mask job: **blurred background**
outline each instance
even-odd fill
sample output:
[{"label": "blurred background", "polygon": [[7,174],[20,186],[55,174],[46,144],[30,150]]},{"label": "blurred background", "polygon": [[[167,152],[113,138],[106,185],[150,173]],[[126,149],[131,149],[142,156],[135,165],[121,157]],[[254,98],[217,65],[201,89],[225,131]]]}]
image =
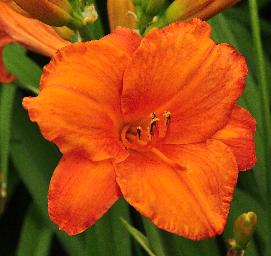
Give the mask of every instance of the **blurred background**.
[{"label": "blurred background", "polygon": [[[249,72],[246,90],[239,103],[250,111],[257,120],[257,131],[256,135],[257,151],[257,164],[253,171],[239,174],[238,184],[232,204],[228,221],[224,234],[216,238],[198,242],[194,242],[160,230],[140,215],[123,200],[118,201],[101,220],[81,235],[71,237],[60,231],[50,220],[47,213],[47,193],[49,181],[53,171],[58,162],[60,155],[56,147],[42,138],[36,125],[30,122],[26,113],[21,106],[22,97],[32,94],[28,90],[24,90],[22,84],[37,86],[43,65],[49,62],[47,58],[26,50],[18,44],[11,44],[4,48],[3,56],[6,66],[19,79],[12,90],[6,90],[1,84],[0,113],[1,169],[7,170],[7,197],[1,200],[0,229],[0,256],[88,256],[139,256],[148,255],[142,247],[129,233],[120,219],[121,217],[144,234],[147,238],[154,256],[196,256],[203,255],[210,256],[227,255],[227,240],[232,237],[233,220],[243,212],[254,211],[258,217],[258,223],[256,232],[246,251],[246,256],[269,256],[266,245],[271,243],[271,230],[268,224],[271,218],[271,212],[267,212],[267,206],[271,199],[268,190],[271,184],[268,174],[271,170],[269,165],[271,154],[267,149],[271,146],[266,144],[266,138],[271,135],[264,129],[265,121],[262,98],[260,87],[263,80],[267,81],[269,99],[271,94],[271,20],[270,16],[271,6],[271,0],[243,1],[209,20],[213,28],[212,36],[216,42],[228,42],[235,46],[246,58],[249,66]],[[109,33],[106,5],[106,0],[98,0],[96,4],[100,19],[99,32],[95,33],[94,26],[92,39],[98,38],[105,34]],[[251,4],[256,1],[259,11],[264,60],[259,59],[257,44],[257,31],[253,30],[255,7]],[[264,69],[266,77],[261,76]]]}]

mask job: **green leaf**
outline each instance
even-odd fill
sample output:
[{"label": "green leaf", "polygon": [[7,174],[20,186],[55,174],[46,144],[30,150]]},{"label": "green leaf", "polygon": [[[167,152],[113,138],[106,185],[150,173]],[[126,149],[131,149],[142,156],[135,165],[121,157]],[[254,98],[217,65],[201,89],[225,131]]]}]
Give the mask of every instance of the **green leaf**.
[{"label": "green leaf", "polygon": [[39,90],[39,82],[42,71],[41,68],[26,55],[26,51],[23,47],[18,44],[13,43],[6,46],[3,51],[3,61],[6,68],[14,75],[15,75],[18,81],[17,85],[22,88],[30,91],[34,93],[34,94],[38,94]]},{"label": "green leaf", "polygon": [[110,256],[131,256],[131,238],[127,234],[123,226],[119,221],[120,216],[129,220],[129,211],[127,203],[121,198],[118,202],[116,202],[110,210],[93,226],[86,231],[86,255],[90,255],[101,256],[106,255],[110,251]]},{"label": "green leaf", "polygon": [[143,217],[142,216],[143,222],[143,224],[146,231],[146,234],[154,251],[157,256],[166,256],[165,247],[164,249],[163,241],[161,237],[160,230],[147,219]]},{"label": "green leaf", "polygon": [[122,221],[124,225],[127,230],[132,236],[142,247],[148,254],[148,255],[152,256],[156,256],[152,250],[151,249],[149,241],[146,236],[145,237],[142,233],[132,226],[126,221],[122,218],[121,217],[121,221]]},{"label": "green leaf", "polygon": [[27,255],[40,256],[45,256],[49,255],[49,252],[53,233],[44,223],[42,218],[36,208],[32,205],[29,209],[24,220],[23,226],[21,231],[20,238],[16,254],[16,256],[23,256]]},{"label": "green leaf", "polygon": [[8,175],[8,164],[10,145],[11,128],[11,124],[13,108],[14,97],[16,89],[13,84],[2,84],[0,88],[0,214],[3,210],[6,198],[7,191]]},{"label": "green leaf", "polygon": [[[253,43],[255,51],[255,56],[257,63],[256,69],[259,86],[259,90],[261,97],[262,106],[262,110],[264,118],[264,138],[263,145],[265,145],[264,151],[266,172],[266,182],[262,184],[266,184],[267,194],[265,200],[266,209],[270,214],[271,208],[271,185],[270,187],[271,179],[271,174],[269,168],[271,161],[270,153],[271,151],[271,122],[270,99],[270,86],[267,80],[267,72],[265,60],[265,55],[261,35],[261,30],[259,13],[258,8],[258,0],[248,0],[251,21],[251,25],[253,38]],[[268,232],[266,233],[266,237],[267,241],[265,254],[269,254],[271,247],[271,219],[268,213],[266,220],[268,228]]]}]

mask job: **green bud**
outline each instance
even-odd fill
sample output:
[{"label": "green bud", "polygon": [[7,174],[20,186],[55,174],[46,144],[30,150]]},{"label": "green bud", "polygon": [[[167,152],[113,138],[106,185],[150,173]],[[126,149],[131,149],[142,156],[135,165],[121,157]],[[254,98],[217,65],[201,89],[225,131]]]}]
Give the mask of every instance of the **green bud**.
[{"label": "green bud", "polygon": [[107,0],[107,7],[109,22],[111,32],[119,26],[126,27],[132,29],[136,29],[137,27],[137,18],[135,12],[135,6],[132,0]]},{"label": "green bud", "polygon": [[199,18],[205,20],[213,16],[227,8],[237,3],[240,0],[197,0],[193,1],[189,0],[174,0],[168,8],[165,13],[165,16],[168,24],[169,23],[176,21],[185,21],[190,20],[194,18]]},{"label": "green bud", "polygon": [[73,28],[77,28],[83,25],[81,14],[74,10],[72,6],[68,0],[14,0],[15,3],[27,13],[32,17],[38,19],[43,22],[49,25],[54,26],[68,26]]},{"label": "green bud", "polygon": [[244,249],[246,248],[249,241],[250,241],[253,234],[256,228],[257,222],[257,215],[253,212],[247,212],[249,213],[244,213],[239,216],[236,220],[234,224],[234,239],[236,243],[237,247]]},{"label": "green bud", "polygon": [[145,13],[149,15],[155,15],[159,13],[163,8],[165,6],[166,0],[142,0],[142,8]]}]

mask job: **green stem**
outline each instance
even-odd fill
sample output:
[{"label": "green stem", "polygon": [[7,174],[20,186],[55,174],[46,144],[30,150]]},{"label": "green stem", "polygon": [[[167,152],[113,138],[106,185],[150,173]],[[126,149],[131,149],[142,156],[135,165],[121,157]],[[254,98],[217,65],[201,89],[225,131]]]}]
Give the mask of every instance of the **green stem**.
[{"label": "green stem", "polygon": [[228,254],[227,252],[227,256],[244,256],[245,255],[245,251],[240,249],[229,249]]},{"label": "green stem", "polygon": [[[249,6],[251,21],[252,30],[256,54],[256,58],[258,63],[258,71],[257,69],[258,74],[260,93],[263,106],[264,119],[265,121],[264,123],[265,127],[264,127],[266,135],[266,146],[265,153],[266,151],[267,182],[267,213],[271,213],[271,172],[267,169],[270,165],[270,157],[269,155],[271,151],[271,128],[270,109],[269,88],[268,90],[265,64],[264,55],[261,37],[260,25],[260,21],[258,11],[257,0],[249,0]],[[267,246],[266,250],[268,253],[270,248],[271,242],[271,236],[270,231],[267,236]],[[267,216],[269,228],[271,231],[271,216]]]}]

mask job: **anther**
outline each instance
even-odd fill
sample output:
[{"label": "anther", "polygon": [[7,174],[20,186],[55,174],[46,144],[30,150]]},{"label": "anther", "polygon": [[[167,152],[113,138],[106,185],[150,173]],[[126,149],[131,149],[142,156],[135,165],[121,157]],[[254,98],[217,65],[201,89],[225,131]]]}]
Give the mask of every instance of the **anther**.
[{"label": "anther", "polygon": [[153,119],[157,118],[157,116],[155,112],[152,112],[151,115],[152,120]]},{"label": "anther", "polygon": [[154,136],[156,129],[158,125],[159,119],[157,117],[153,117],[155,118],[152,118],[150,125],[150,127],[149,132],[151,136]]},{"label": "anther", "polygon": [[136,128],[137,135],[139,140],[141,139],[142,132],[142,128],[140,126]]},{"label": "anther", "polygon": [[171,113],[167,111],[162,115],[164,115],[165,121],[167,126],[169,126],[171,121]]}]

